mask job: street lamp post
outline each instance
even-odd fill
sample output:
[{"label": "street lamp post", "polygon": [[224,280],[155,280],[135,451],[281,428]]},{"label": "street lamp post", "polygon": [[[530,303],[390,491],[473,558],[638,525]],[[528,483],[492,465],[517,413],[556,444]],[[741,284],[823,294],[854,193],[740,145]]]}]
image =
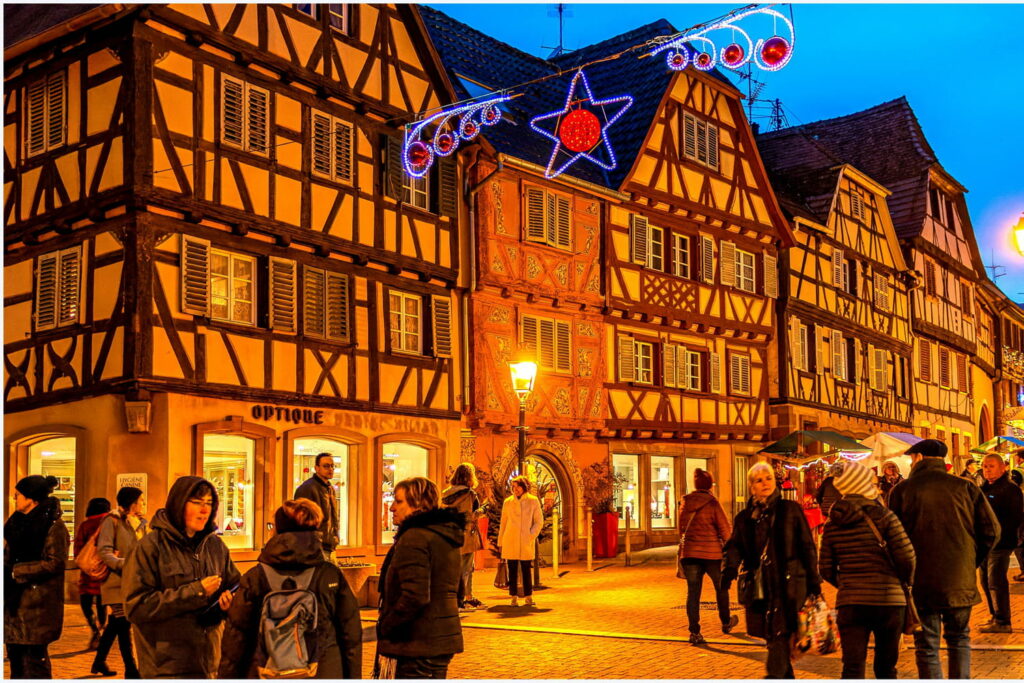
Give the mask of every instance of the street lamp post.
[{"label": "street lamp post", "polygon": [[[537,363],[529,361],[522,361],[509,364],[513,389],[519,399],[518,442],[518,467],[517,471],[519,475],[525,475],[525,459],[527,426],[525,417],[526,409],[526,403],[533,389],[537,371]],[[534,583],[536,588],[540,588],[539,569],[539,541],[535,540]]]}]

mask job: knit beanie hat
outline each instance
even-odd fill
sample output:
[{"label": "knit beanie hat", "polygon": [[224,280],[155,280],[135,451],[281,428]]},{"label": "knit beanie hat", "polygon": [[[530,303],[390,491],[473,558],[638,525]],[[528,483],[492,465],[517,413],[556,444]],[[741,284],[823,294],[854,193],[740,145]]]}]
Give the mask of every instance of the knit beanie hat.
[{"label": "knit beanie hat", "polygon": [[852,461],[847,463],[842,474],[834,478],[834,484],[840,493],[844,495],[852,494],[859,495],[869,498],[873,498],[877,495],[878,491],[875,485],[876,477],[873,471],[858,462]]},{"label": "knit beanie hat", "polygon": [[38,502],[42,502],[46,500],[58,484],[58,480],[52,476],[30,475],[20,480],[15,486],[16,490],[26,497]]},{"label": "knit beanie hat", "polygon": [[694,485],[697,490],[711,490],[713,483],[713,476],[708,472],[699,468],[694,471]]}]

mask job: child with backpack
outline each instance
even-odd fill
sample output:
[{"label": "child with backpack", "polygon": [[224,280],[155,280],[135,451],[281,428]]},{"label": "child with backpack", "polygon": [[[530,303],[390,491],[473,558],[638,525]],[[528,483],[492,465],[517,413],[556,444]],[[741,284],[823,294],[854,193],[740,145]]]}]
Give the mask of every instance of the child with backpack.
[{"label": "child with backpack", "polygon": [[274,515],[275,535],[267,542],[258,559],[258,564],[243,575],[227,614],[218,678],[361,678],[362,631],[357,601],[340,570],[324,559],[319,529],[323,516],[320,506],[307,499],[286,500]]}]

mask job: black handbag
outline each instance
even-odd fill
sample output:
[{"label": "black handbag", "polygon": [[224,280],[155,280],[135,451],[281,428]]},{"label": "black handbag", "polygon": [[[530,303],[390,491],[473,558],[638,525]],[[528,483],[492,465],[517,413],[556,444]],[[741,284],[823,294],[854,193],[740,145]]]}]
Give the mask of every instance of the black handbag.
[{"label": "black handbag", "polygon": [[509,584],[508,579],[507,561],[501,558],[498,565],[494,581],[494,586],[499,589],[507,589]]},{"label": "black handbag", "polygon": [[737,591],[739,603],[749,606],[758,601],[766,600],[766,595],[763,569],[769,545],[767,541],[760,557],[759,566],[752,570],[748,570],[740,573],[737,578]]}]

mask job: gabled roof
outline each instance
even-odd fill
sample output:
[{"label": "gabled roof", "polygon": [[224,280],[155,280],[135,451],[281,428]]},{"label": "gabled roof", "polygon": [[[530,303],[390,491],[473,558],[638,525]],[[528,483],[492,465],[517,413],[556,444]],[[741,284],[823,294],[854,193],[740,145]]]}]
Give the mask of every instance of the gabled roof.
[{"label": "gabled roof", "polygon": [[[471,95],[459,80],[459,75],[496,92],[538,78],[550,77],[526,88],[525,93],[503,105],[514,119],[486,129],[483,135],[498,152],[546,167],[552,152],[551,141],[535,133],[528,124],[533,117],[564,107],[568,86],[576,66],[615,54],[655,37],[673,35],[678,32],[668,21],[662,19],[590,46],[546,60],[530,55],[482,33],[430,7],[421,5],[418,9],[459,97],[468,99]],[[608,129],[608,136],[617,160],[616,168],[607,172],[586,161],[577,162],[565,172],[575,178],[617,190],[623,183],[641,149],[662,100],[675,74],[656,59],[637,59],[644,51],[640,50],[624,57],[587,67],[585,73],[595,98],[629,95],[635,99],[627,113]],[[713,76],[731,85],[727,78],[713,70]]]},{"label": "gabled roof", "polygon": [[4,3],[4,48],[29,39],[87,12],[96,8],[96,4],[22,4]]},{"label": "gabled roof", "polygon": [[757,139],[762,156],[774,180],[781,176],[807,198],[812,196],[829,184],[822,173],[842,163],[849,163],[892,191],[888,204],[896,232],[902,239],[920,234],[925,216],[929,170],[937,170],[956,185],[955,180],[941,166],[906,98],[901,97],[857,113],[784,129],[759,135]]}]

